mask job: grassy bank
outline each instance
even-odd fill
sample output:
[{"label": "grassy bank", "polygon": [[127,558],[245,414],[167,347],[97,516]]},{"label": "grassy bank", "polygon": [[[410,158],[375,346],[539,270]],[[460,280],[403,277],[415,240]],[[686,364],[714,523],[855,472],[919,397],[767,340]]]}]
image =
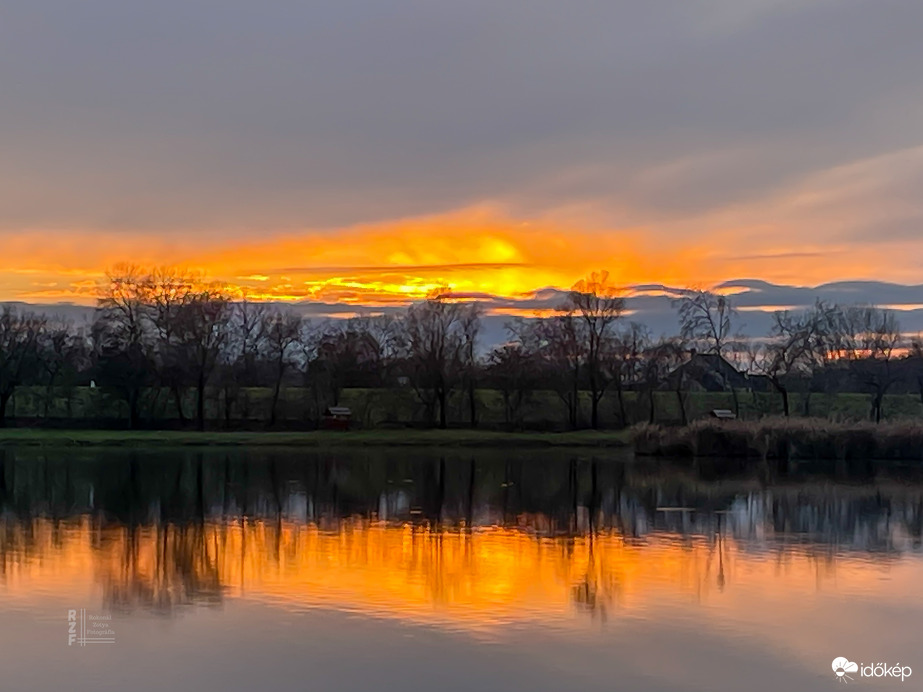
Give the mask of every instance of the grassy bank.
[{"label": "grassy bank", "polygon": [[512,433],[474,430],[368,430],[349,432],[314,431],[308,432],[211,432],[74,430],[0,429],[0,446],[97,446],[116,447],[197,446],[353,447],[372,446],[530,448],[565,447],[626,447],[630,436],[627,431],[613,432],[584,431],[560,433]]},{"label": "grassy bank", "polygon": [[744,457],[770,459],[827,460],[890,460],[923,461],[923,425],[916,423],[838,423],[817,419],[797,419],[772,418],[754,422],[702,420],[682,428],[669,428],[657,426],[640,426],[633,429],[631,435],[636,454],[677,457]]},{"label": "grassy bank", "polygon": [[[35,424],[51,423],[50,427],[103,428],[127,422],[127,405],[112,390],[84,387],[58,388],[50,392],[43,387],[18,387],[9,403],[7,417]],[[425,410],[410,387],[390,389],[343,389],[338,404],[351,408],[356,427],[372,429],[427,421]],[[241,388],[228,411],[221,391],[208,389],[204,410],[211,425],[243,430],[265,425],[269,419],[273,391],[265,387]],[[868,420],[871,408],[868,394],[814,394],[809,401],[793,392],[791,399],[792,415],[847,421]],[[538,390],[530,394],[519,413],[519,424],[526,430],[564,430],[567,426],[567,412],[560,398],[552,391]],[[309,429],[318,418],[326,402],[316,399],[311,391],[288,386],[281,391],[277,418],[280,423]],[[148,428],[177,428],[180,422],[173,393],[166,389],[144,389],[140,403],[140,415]],[[739,392],[737,401],[740,419],[753,420],[782,414],[780,397],[774,393]],[[734,396],[728,392],[688,392],[685,409],[689,420],[705,417],[715,408],[735,409]],[[478,420],[485,429],[497,429],[506,425],[501,393],[487,388],[477,390]],[[885,396],[882,413],[889,420],[923,418],[923,404],[918,396],[899,394]],[[678,425],[683,418],[674,392],[658,391],[654,393],[654,422],[667,425]],[[629,422],[642,422],[651,419],[647,398],[629,390],[623,398]],[[622,424],[616,395],[610,394],[600,402],[600,422],[603,428],[616,428]],[[469,419],[467,392],[456,391],[449,401],[449,423],[462,424]],[[181,393],[185,418],[192,418],[196,409],[195,392],[190,390]],[[581,425],[589,425],[590,400],[588,392],[581,392]]]}]

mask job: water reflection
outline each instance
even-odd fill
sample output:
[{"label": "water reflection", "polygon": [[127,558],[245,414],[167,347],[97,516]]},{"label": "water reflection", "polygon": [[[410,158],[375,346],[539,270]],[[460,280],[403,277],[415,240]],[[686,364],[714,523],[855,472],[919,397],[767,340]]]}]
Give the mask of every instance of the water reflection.
[{"label": "water reflection", "polygon": [[246,453],[45,452],[0,450],[0,591],[11,598],[36,599],[61,589],[96,594],[105,607],[122,613],[143,610],[170,615],[194,606],[214,607],[236,598],[272,603],[288,609],[327,608],[488,633],[500,626],[545,624],[565,629],[668,611],[674,616],[689,604],[736,610],[751,594],[793,603],[793,594],[827,590],[868,592],[896,566],[909,565],[919,577],[923,507],[923,490],[917,483],[883,477],[855,486],[821,479],[784,478],[768,486],[748,477],[718,483],[668,465],[594,458],[457,456],[437,457],[396,453],[318,455],[298,452]]}]

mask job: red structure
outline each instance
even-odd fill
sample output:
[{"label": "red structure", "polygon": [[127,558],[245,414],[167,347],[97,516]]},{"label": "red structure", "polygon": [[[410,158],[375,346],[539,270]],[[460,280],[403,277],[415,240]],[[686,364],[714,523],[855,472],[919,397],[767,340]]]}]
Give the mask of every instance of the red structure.
[{"label": "red structure", "polygon": [[351,415],[351,410],[346,407],[333,406],[326,408],[323,416],[322,427],[327,430],[349,430]]}]

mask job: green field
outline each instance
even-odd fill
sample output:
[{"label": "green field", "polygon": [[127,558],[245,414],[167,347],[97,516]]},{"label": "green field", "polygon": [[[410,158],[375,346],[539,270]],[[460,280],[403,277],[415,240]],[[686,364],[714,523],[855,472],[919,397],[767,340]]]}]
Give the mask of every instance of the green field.
[{"label": "green field", "polygon": [[[44,418],[53,419],[58,427],[92,427],[93,421],[103,422],[111,428],[114,422],[127,420],[127,405],[114,392],[90,387],[57,388],[50,394],[42,387],[19,387],[9,405],[8,417],[41,424]],[[341,392],[338,404],[352,408],[354,428],[395,428],[425,425],[426,411],[410,388],[389,389],[346,389]],[[258,428],[268,420],[271,394],[268,388],[247,388],[238,390],[228,411],[222,390],[209,390],[206,412],[211,428]],[[864,394],[811,395],[807,412],[803,395],[792,394],[791,399],[792,416],[806,415],[838,421],[868,420],[871,407],[869,396]],[[283,390],[279,407],[280,427],[309,430],[315,428],[325,405],[333,403],[309,389],[290,387]],[[553,391],[535,391],[523,406],[519,419],[512,427],[516,429],[547,431],[565,429],[567,417],[565,406]],[[173,394],[165,389],[149,389],[144,392],[141,403],[141,419],[161,423],[168,427],[179,422]],[[738,392],[740,419],[753,420],[781,414],[781,402],[777,394]],[[693,420],[704,417],[714,408],[734,409],[734,400],[730,393],[689,392],[686,403],[688,419]],[[477,392],[479,426],[490,429],[507,428],[499,391],[482,389]],[[885,396],[883,411],[886,420],[923,419],[923,406],[919,397],[911,395]],[[677,397],[673,392],[657,391],[655,395],[655,423],[678,424],[681,418]],[[629,424],[648,422],[647,398],[627,391],[625,398]],[[601,402],[600,419],[602,428],[621,428],[616,396],[612,391]],[[459,392],[450,400],[449,421],[451,426],[460,427],[468,424],[468,402]],[[186,418],[192,418],[195,410],[194,392],[188,390],[182,398]],[[583,397],[581,427],[587,427],[590,408],[588,395]]]}]

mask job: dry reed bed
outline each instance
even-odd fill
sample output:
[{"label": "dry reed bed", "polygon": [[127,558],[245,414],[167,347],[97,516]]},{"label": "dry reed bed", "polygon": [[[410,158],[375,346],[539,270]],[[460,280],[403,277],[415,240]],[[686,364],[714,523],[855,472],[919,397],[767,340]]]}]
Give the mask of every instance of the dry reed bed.
[{"label": "dry reed bed", "polygon": [[923,461],[923,423],[903,422],[877,424],[869,423],[841,423],[818,419],[797,419],[771,418],[753,422],[705,420],[697,421],[686,427],[639,426],[633,429],[632,439],[638,455],[690,457],[754,457],[766,459],[838,460],[878,459],[883,460]]}]

